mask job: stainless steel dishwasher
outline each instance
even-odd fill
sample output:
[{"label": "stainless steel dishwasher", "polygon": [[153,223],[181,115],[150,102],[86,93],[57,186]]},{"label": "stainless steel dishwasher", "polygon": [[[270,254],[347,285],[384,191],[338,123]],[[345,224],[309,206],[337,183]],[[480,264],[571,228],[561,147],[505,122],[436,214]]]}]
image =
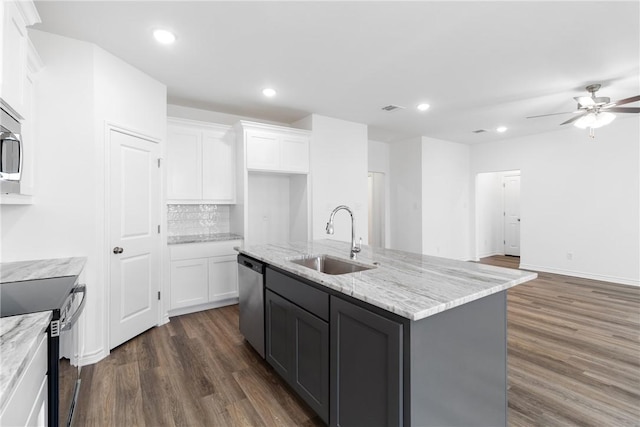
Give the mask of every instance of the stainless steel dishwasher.
[{"label": "stainless steel dishwasher", "polygon": [[263,279],[264,271],[264,264],[253,259],[240,254],[237,259],[238,265],[239,305],[239,327],[240,331],[245,338],[258,353],[264,358],[265,356],[265,337],[264,314],[264,283]]}]

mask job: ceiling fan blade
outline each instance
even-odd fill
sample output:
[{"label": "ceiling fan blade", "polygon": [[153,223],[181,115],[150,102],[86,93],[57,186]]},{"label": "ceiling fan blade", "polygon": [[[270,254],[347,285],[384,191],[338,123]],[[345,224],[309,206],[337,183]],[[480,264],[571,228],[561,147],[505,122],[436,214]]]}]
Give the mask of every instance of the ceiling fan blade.
[{"label": "ceiling fan blade", "polygon": [[611,108],[607,108],[606,110],[607,112],[628,113],[640,113],[640,107],[613,107]]},{"label": "ceiling fan blade", "polygon": [[596,104],[593,98],[588,96],[583,96],[581,97],[574,97],[574,100],[576,100],[580,106],[586,107],[588,106],[592,106]]},{"label": "ceiling fan blade", "polygon": [[640,94],[636,96],[612,102],[602,107],[602,108],[606,108],[609,109],[609,107],[617,106],[626,104],[638,101],[640,101]]},{"label": "ceiling fan blade", "polygon": [[572,111],[570,112],[561,112],[548,114],[532,116],[526,117],[527,119],[543,117],[550,116],[566,114],[575,113],[579,111]]},{"label": "ceiling fan blade", "polygon": [[561,125],[569,124],[575,121],[576,121],[587,114],[589,114],[585,112],[570,119],[560,124]]}]

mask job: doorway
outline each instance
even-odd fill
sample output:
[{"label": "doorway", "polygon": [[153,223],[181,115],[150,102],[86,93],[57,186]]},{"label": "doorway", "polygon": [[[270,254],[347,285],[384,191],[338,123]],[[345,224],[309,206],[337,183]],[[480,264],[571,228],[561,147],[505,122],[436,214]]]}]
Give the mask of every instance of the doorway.
[{"label": "doorway", "polygon": [[520,183],[521,175],[519,170],[501,172],[479,173],[476,177],[476,259],[497,255],[505,255],[520,256],[521,243],[520,234],[521,215],[520,206]]},{"label": "doorway", "polygon": [[368,242],[370,246],[385,248],[385,174],[378,172],[368,172],[368,179]]},{"label": "doorway", "polygon": [[512,256],[520,256],[520,224],[521,220],[520,215],[520,173],[516,174],[503,175],[503,221],[504,237],[503,241],[504,247],[504,254]]},{"label": "doorway", "polygon": [[161,251],[160,232],[160,191],[159,146],[157,142],[123,130],[111,127],[106,135],[110,158],[109,167],[109,258],[109,332],[109,349],[113,348],[154,326],[158,323],[158,307],[160,279],[160,255]]}]

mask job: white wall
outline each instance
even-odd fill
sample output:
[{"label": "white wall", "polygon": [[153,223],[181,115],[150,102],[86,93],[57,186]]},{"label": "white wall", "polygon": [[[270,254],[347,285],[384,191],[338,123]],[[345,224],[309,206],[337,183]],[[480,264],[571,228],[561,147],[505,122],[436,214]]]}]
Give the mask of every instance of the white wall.
[{"label": "white wall", "polygon": [[390,211],[391,204],[390,201],[390,147],[388,143],[378,141],[368,140],[368,168],[369,172],[376,172],[384,174],[384,194],[384,214],[385,222],[384,233],[386,245],[385,246],[389,247],[391,238]]},{"label": "white wall", "polygon": [[290,240],[290,180],[287,175],[271,174],[248,173],[248,204],[250,208],[248,215],[248,223],[251,239],[250,244],[254,245],[270,243],[285,242]]},{"label": "white wall", "polygon": [[390,144],[390,223],[391,235],[387,245],[391,248],[418,253],[422,253],[422,141],[420,137]]},{"label": "white wall", "polygon": [[30,31],[30,36],[46,67],[37,75],[36,102],[38,150],[36,154],[36,194],[33,205],[27,206],[2,205],[0,209],[2,229],[2,262],[21,260],[83,256],[89,257],[84,272],[88,288],[88,300],[84,316],[86,327],[84,342],[86,360],[95,361],[107,354],[106,317],[106,258],[109,254],[104,237],[105,227],[105,166],[104,123],[105,119],[126,124],[138,130],[164,137],[166,88],[95,46],[87,43],[38,31]]},{"label": "white wall", "polygon": [[422,137],[422,253],[430,255],[466,260],[471,258],[469,247],[469,179],[470,151],[468,145],[461,144],[430,138]]},{"label": "white wall", "polygon": [[331,238],[343,241],[351,241],[351,219],[346,211],[338,212],[335,217],[335,233],[332,237],[326,234],[325,227],[332,210],[339,205],[347,205],[353,210],[356,220],[356,240],[362,237],[363,243],[367,244],[368,216],[368,186],[367,182],[368,164],[368,155],[367,126],[365,125],[313,114],[309,117],[295,123],[297,127],[312,130],[312,138],[310,150],[310,163],[312,187],[311,193],[312,201],[312,239],[320,239]]},{"label": "white wall", "polygon": [[[597,130],[595,140],[590,140],[587,132],[572,127],[533,136],[471,146],[471,174],[505,170],[521,170],[521,267],[538,270],[638,285],[640,284],[640,152],[638,142],[640,138],[640,117],[619,117],[611,125]],[[573,254],[572,261],[567,258],[567,251]],[[475,229],[471,236],[475,240]]]},{"label": "white wall", "polygon": [[227,125],[232,126],[242,120],[273,124],[283,126],[290,126],[285,123],[266,120],[258,118],[237,115],[214,111],[182,106],[180,105],[166,104],[167,114],[169,117],[173,117],[207,122]]}]

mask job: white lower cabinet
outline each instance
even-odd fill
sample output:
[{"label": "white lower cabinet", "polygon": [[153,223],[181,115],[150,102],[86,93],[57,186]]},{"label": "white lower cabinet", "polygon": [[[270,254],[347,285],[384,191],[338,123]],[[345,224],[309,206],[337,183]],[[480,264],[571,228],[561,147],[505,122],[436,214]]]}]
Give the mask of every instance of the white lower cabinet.
[{"label": "white lower cabinet", "polygon": [[37,349],[33,357],[29,362],[13,391],[6,402],[4,410],[0,414],[0,426],[46,426],[47,420],[47,333],[42,333],[37,344]]},{"label": "white lower cabinet", "polygon": [[173,309],[191,306],[208,302],[209,281],[208,266],[208,260],[204,258],[175,261],[171,261],[171,308]]},{"label": "white lower cabinet", "polygon": [[240,239],[234,241],[195,243],[174,245],[170,246],[171,274],[170,278],[171,304],[170,315],[177,315],[237,303],[238,289],[236,251],[232,248],[241,244]]}]

